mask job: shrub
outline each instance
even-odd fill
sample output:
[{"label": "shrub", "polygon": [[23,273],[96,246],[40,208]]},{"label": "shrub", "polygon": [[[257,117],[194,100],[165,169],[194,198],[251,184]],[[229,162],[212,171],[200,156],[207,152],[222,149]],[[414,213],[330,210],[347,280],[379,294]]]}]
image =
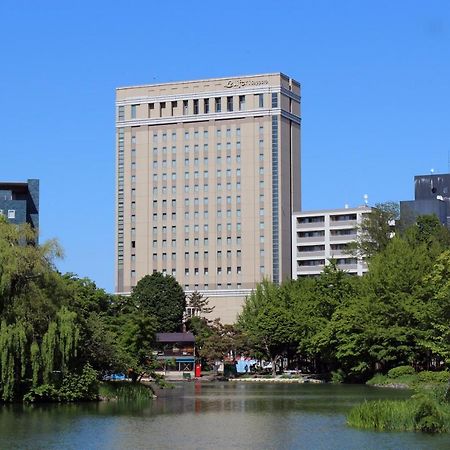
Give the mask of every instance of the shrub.
[{"label": "shrub", "polygon": [[411,375],[415,374],[415,371],[413,367],[409,366],[400,366],[392,369],[388,371],[388,374],[387,374],[389,378],[396,378],[407,375]]},{"label": "shrub", "polygon": [[98,388],[97,373],[89,364],[85,365],[81,374],[67,374],[63,379],[59,392],[60,397],[62,401],[76,401],[95,400],[98,395]]},{"label": "shrub", "polygon": [[445,383],[449,382],[450,378],[450,372],[446,371],[434,372],[428,371],[418,372],[418,380],[419,382],[430,383]]},{"label": "shrub", "polygon": [[443,413],[438,403],[434,400],[430,398],[422,398],[417,404],[414,417],[415,427],[416,430],[426,432],[433,433],[446,431],[445,418]]},{"label": "shrub", "polygon": [[331,372],[331,382],[335,384],[339,384],[344,382],[345,380],[345,374],[342,369],[339,369],[336,371]]},{"label": "shrub", "polygon": [[379,374],[375,374],[371,379],[366,382],[366,384],[371,385],[382,385],[387,384],[390,382],[387,376],[385,375]]},{"label": "shrub", "polygon": [[23,397],[23,401],[27,403],[33,403],[46,402],[59,401],[59,393],[57,389],[52,385],[48,384],[44,384],[37,387],[33,388]]},{"label": "shrub", "polygon": [[77,401],[94,400],[98,398],[98,390],[97,373],[88,363],[83,369],[82,374],[75,374],[67,373],[64,377],[59,388],[53,384],[45,384],[31,389],[23,398],[24,402],[29,402],[33,403],[58,401],[65,402]]}]

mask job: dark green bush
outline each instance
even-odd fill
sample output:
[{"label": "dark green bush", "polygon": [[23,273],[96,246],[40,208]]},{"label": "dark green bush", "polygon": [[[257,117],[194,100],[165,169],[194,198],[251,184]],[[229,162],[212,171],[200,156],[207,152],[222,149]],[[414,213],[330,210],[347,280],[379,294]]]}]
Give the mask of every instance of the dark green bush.
[{"label": "dark green bush", "polygon": [[97,373],[89,364],[85,365],[81,374],[67,374],[63,379],[61,386],[59,390],[59,394],[61,401],[76,401],[95,400],[98,396],[98,388]]},{"label": "dark green bush", "polygon": [[82,374],[75,374],[69,373],[64,376],[60,385],[49,384],[45,384],[31,389],[23,398],[24,402],[36,403],[39,402],[66,402],[79,401],[94,400],[98,398],[98,388],[97,373],[88,363],[83,369]]},{"label": "dark green bush", "polygon": [[331,374],[331,382],[335,384],[339,384],[344,382],[345,380],[345,374],[343,370],[341,369],[336,370],[338,371],[333,371]]},{"label": "dark green bush", "polygon": [[434,372],[428,371],[418,372],[418,378],[419,382],[430,383],[445,383],[449,382],[450,378],[450,372],[446,371]]},{"label": "dark green bush", "polygon": [[446,427],[444,414],[442,412],[439,404],[434,400],[430,398],[424,398],[419,401],[414,417],[415,426],[416,430],[431,433],[444,432]]},{"label": "dark green bush", "polygon": [[46,402],[59,401],[59,393],[57,389],[52,385],[48,384],[44,384],[34,388],[31,388],[29,392],[24,396],[23,401],[27,403],[33,403]]},{"label": "dark green bush", "polygon": [[401,376],[410,375],[416,374],[415,373],[415,371],[413,367],[409,366],[399,366],[389,370],[387,374],[389,378],[397,378]]}]

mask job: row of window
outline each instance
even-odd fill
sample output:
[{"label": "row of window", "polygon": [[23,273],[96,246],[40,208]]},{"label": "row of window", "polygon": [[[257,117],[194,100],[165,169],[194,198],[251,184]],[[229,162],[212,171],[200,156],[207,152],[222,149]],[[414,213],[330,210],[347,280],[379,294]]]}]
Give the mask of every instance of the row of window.
[{"label": "row of window", "polygon": [[[202,240],[204,247],[208,246],[209,242],[209,238],[206,237],[201,240],[197,237],[191,240],[188,238],[184,239],[185,247],[189,247],[192,242],[197,248]],[[217,237],[216,240],[217,246],[221,246],[224,242],[228,247],[232,245],[234,239],[230,236],[226,237],[227,238]],[[168,248],[168,240],[166,239],[158,240],[153,238],[152,243],[152,248],[157,248],[160,243],[162,248]],[[240,246],[242,244],[242,240],[241,236],[237,236],[234,238],[236,246]],[[170,240],[172,248],[177,248],[178,243],[176,239]],[[260,244],[264,244],[265,240],[264,234],[260,234],[259,239]],[[132,240],[131,243],[131,247],[132,249],[136,248],[136,241]],[[220,257],[222,250],[218,250],[217,252]],[[204,257],[208,257],[208,253],[206,250]]]},{"label": "row of window", "polygon": [[[300,224],[323,223],[324,223],[326,217],[322,216],[310,216],[308,217],[301,217],[297,218],[297,223]],[[330,219],[332,222],[351,221],[357,220],[357,214],[340,214],[338,215],[330,215]]]},{"label": "row of window", "polygon": [[[297,263],[298,266],[301,267],[322,266],[325,265],[325,259],[316,259],[312,260],[298,260]],[[350,265],[356,265],[357,263],[357,259],[355,258],[337,258],[335,260],[338,265],[343,265],[341,266]]]},{"label": "row of window", "polygon": [[[230,140],[233,135],[237,137],[241,137],[241,128],[239,127],[234,128],[228,127],[226,128],[223,134],[221,127],[216,127],[214,135],[217,139],[221,139],[225,137]],[[170,136],[172,141],[176,141],[178,136],[177,131],[153,131],[153,143],[158,143],[160,138],[162,142],[167,142]],[[198,140],[202,136],[204,140],[208,140],[210,136],[209,130],[205,130],[201,131],[195,128],[194,131],[185,130],[182,135],[184,138],[184,140],[190,140],[191,136],[194,140]],[[259,133],[263,135],[264,128],[261,124],[259,127]],[[136,136],[132,136],[131,141],[132,144],[136,144]]]},{"label": "row of window", "polygon": [[[189,180],[191,178],[196,179],[200,179],[200,172],[198,171],[190,172],[185,170],[183,177],[185,180]],[[158,181],[158,178],[161,178],[162,181],[167,181],[169,177],[169,174],[164,172],[160,174],[153,174],[153,181]],[[201,173],[204,179],[209,177],[209,171],[204,169]],[[228,179],[232,176],[232,169],[226,169],[225,174]],[[170,180],[177,180],[177,173],[173,171],[170,175]],[[218,169],[216,172],[217,178],[222,177],[222,169]],[[237,177],[241,177],[241,169],[237,168],[235,173]],[[258,171],[260,175],[264,175],[264,168],[260,167]]]},{"label": "row of window", "polygon": [[[247,95],[240,95],[238,96],[233,96],[193,99],[167,101],[130,105],[130,118],[132,119],[148,117],[147,118],[167,117],[183,115],[191,115],[208,114],[212,112],[219,113],[223,112],[246,111]],[[264,93],[253,94],[253,108],[264,108]],[[118,106],[118,121],[125,121],[125,106]],[[272,95],[272,107],[277,107],[278,103],[276,93]],[[144,112],[147,107],[147,114]]]},{"label": "row of window", "polygon": [[[297,251],[301,253],[302,252],[316,252],[325,251],[325,245],[309,245],[305,246],[297,246]],[[346,243],[343,243],[339,244],[330,244],[330,249],[333,250],[347,250],[348,248],[348,244]]]},{"label": "row of window", "polygon": [[[164,159],[164,156],[168,155],[168,148],[165,146],[161,147],[163,148],[153,147],[153,160],[155,163],[160,154]],[[189,157],[191,154],[191,147],[185,144],[184,149],[185,158],[189,159]],[[209,156],[209,144],[203,144],[203,156],[205,157]],[[231,151],[233,148],[231,142],[226,143],[227,156],[231,156]],[[220,143],[216,143],[217,156],[221,156],[222,144]],[[200,148],[196,143],[193,147],[195,156],[198,157]],[[177,151],[177,147],[172,145],[171,150],[172,158],[175,158]],[[241,142],[237,141],[235,147],[236,151],[241,151]],[[264,149],[264,140],[261,139],[258,144],[260,149]],[[136,149],[131,150],[132,157],[135,157]],[[239,155],[239,152],[236,153]]]},{"label": "row of window", "polygon": [[[314,230],[310,231],[307,231],[297,232],[297,238],[301,238],[322,237],[325,236],[325,230]],[[333,236],[354,236],[357,234],[357,230],[353,228],[348,228],[350,229],[344,229],[330,230],[330,235]]]}]

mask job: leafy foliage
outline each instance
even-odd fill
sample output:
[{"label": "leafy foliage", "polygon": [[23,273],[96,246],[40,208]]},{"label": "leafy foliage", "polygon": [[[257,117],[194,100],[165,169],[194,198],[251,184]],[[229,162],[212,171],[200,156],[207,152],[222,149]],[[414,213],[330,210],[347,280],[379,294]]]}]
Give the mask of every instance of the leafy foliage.
[{"label": "leafy foliage", "polygon": [[131,295],[132,300],[142,313],[150,315],[157,319],[157,332],[174,332],[180,329],[186,305],[185,295],[183,290],[175,278],[169,275],[166,276],[158,272],[156,272],[151,275],[146,275],[138,282]]},{"label": "leafy foliage", "polygon": [[374,228],[396,215],[396,207],[375,210],[365,231],[372,238],[365,243],[371,245],[368,274],[363,277],[352,277],[337,268],[331,260],[321,275],[314,278],[306,278],[284,283],[280,288],[265,280],[247,300],[237,325],[248,339],[251,353],[255,356],[261,355],[279,365],[283,359],[294,368],[317,373],[332,373],[335,381],[365,381],[377,373],[386,373],[397,366],[409,366],[411,370],[441,370],[450,365],[450,268],[449,231],[434,217],[419,217],[414,226],[392,237],[390,227],[384,227],[377,236]]}]

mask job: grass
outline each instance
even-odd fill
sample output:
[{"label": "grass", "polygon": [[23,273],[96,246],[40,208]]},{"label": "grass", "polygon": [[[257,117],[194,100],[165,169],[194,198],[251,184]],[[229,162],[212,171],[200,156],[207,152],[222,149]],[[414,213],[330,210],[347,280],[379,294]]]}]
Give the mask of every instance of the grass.
[{"label": "grass", "polygon": [[380,400],[366,402],[353,408],[350,412],[347,418],[348,425],[358,428],[375,430],[380,431],[420,431],[434,433],[450,432],[450,405],[443,405],[429,398],[417,399],[413,398],[402,401]]},{"label": "grass", "polygon": [[381,400],[365,402],[352,408],[347,417],[347,423],[352,427],[382,431],[420,431],[430,433],[450,432],[450,400],[449,387],[447,383],[437,383],[436,379],[440,377],[425,375],[421,377],[410,375],[401,375],[394,380],[402,379],[406,381],[406,377],[415,377],[413,381],[417,392],[409,399],[400,401],[392,400]]},{"label": "grass", "polygon": [[104,382],[100,383],[99,390],[100,397],[108,400],[129,401],[140,401],[152,399],[154,394],[150,387],[140,383],[132,383],[125,381],[117,381],[113,382]]}]

